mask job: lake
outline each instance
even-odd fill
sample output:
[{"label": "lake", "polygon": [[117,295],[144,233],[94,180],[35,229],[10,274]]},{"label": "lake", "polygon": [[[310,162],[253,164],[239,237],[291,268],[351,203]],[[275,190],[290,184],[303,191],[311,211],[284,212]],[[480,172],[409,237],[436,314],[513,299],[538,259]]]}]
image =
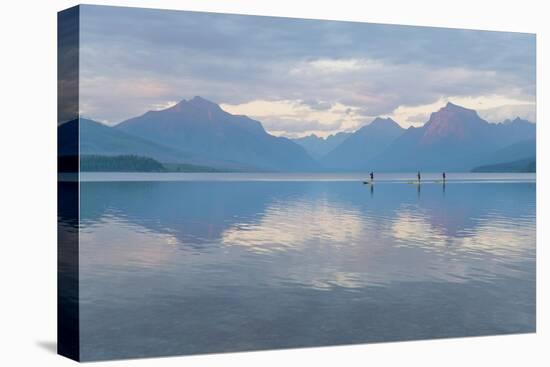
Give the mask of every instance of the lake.
[{"label": "lake", "polygon": [[376,174],[376,185],[363,185],[364,175],[340,174],[132,173],[82,173],[80,188],[80,324],[81,358],[87,360],[223,352],[535,332],[536,219],[536,186],[534,174],[448,174],[447,184],[436,183],[440,175],[423,175],[423,185],[410,184],[416,174]]}]

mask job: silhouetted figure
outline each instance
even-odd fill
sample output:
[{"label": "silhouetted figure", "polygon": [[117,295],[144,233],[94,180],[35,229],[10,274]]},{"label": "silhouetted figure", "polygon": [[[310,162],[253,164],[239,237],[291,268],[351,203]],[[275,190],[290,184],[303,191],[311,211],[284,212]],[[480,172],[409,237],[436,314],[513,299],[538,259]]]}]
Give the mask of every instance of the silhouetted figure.
[{"label": "silhouetted figure", "polygon": [[421,180],[421,175],[419,170],[417,173],[417,178],[419,184]]},{"label": "silhouetted figure", "polygon": [[446,174],[444,171],[442,174],[443,182],[447,181],[446,180]]},{"label": "silhouetted figure", "polygon": [[371,170],[370,175],[370,179],[372,183],[374,179],[374,174]]}]

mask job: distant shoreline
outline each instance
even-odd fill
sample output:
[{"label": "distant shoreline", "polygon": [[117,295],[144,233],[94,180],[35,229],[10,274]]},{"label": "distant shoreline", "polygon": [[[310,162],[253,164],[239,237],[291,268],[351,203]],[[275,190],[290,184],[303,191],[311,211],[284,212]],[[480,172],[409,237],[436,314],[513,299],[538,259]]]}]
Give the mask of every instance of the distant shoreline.
[{"label": "distant shoreline", "polygon": [[[189,163],[164,163],[149,157],[134,155],[94,155],[86,154],[79,157],[75,155],[58,157],[58,172],[82,172],[145,173],[149,172],[154,173],[226,173],[277,173],[282,174],[301,173],[297,171],[286,171],[264,170],[251,168],[245,169],[234,169],[213,167]],[[532,157],[527,159],[479,166],[467,171],[462,171],[458,173],[472,172],[479,173],[536,173],[536,158]],[[372,171],[368,169],[362,171],[319,169],[320,170],[303,171],[312,174],[362,174],[367,175]],[[442,170],[420,170],[423,174],[432,173],[442,174]],[[373,170],[377,173],[410,173],[397,171]]]},{"label": "distant shoreline", "polygon": [[[246,172],[231,173],[227,172],[82,172],[78,173],[60,173],[57,179],[61,182],[171,182],[179,181],[184,182],[345,182],[363,184],[367,177],[366,173],[274,173],[258,172],[254,173]],[[476,173],[463,172],[459,173],[448,173],[445,184],[484,183],[536,183],[536,177],[535,173]],[[407,184],[415,181],[415,172],[407,173],[381,173],[376,175],[375,184]],[[440,173],[424,173],[420,182],[424,185],[443,185]]]}]

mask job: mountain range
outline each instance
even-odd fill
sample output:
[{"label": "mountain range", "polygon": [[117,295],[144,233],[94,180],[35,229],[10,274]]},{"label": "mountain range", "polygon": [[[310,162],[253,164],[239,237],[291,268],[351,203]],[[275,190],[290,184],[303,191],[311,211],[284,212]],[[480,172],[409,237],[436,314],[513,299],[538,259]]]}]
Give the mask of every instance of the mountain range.
[{"label": "mountain range", "polygon": [[423,126],[404,129],[390,118],[377,118],[348,136],[342,143],[325,155],[318,158],[324,168],[331,171],[363,171],[374,170],[379,171],[408,172],[420,170],[425,171],[468,171],[479,166],[510,162],[523,159],[534,159],[536,152],[536,124],[518,118],[494,124],[480,118],[476,111],[459,106],[449,102],[446,106],[431,114],[429,119]]},{"label": "mountain range", "polygon": [[75,154],[75,131],[79,131],[81,155],[110,156],[125,156],[130,155],[151,158],[165,164],[182,164],[213,168],[217,170],[306,172],[321,171],[429,171],[469,171],[477,167],[491,166],[506,167],[504,163],[535,159],[536,137],[535,124],[518,118],[495,124],[483,120],[475,111],[450,103],[432,114],[424,126],[405,129],[392,119],[379,117],[353,132],[342,132],[323,139],[314,135],[293,139],[273,136],[266,131],[260,122],[243,115],[234,115],[225,111],[217,104],[200,97],[195,97],[160,111],[150,111],[111,127],[84,117],[58,126],[59,156]]},{"label": "mountain range", "polygon": [[347,132],[338,132],[338,133],[330,135],[324,139],[313,134],[303,137],[292,139],[295,143],[301,145],[314,159],[319,159],[328,154],[338,146],[352,134]]},{"label": "mountain range", "polygon": [[385,151],[397,138],[403,134],[404,129],[392,119],[388,118],[376,118],[369,124],[362,127],[352,134],[341,144],[334,149],[321,159],[323,166],[331,170],[340,170],[348,171],[363,170],[368,170],[374,158],[378,157],[379,153]]},{"label": "mountain range", "polygon": [[71,131],[78,129],[79,133],[80,155],[92,155],[96,154],[109,156],[122,155],[137,155],[149,157],[167,163],[191,159],[191,155],[180,150],[164,146],[155,142],[135,136],[86,118],[81,118],[78,120],[73,120],[64,124],[59,127],[60,151],[60,155],[67,155],[71,152],[75,152],[78,148],[71,146],[77,142],[71,139]]},{"label": "mountain range", "polygon": [[406,130],[385,149],[372,159],[370,166],[374,169],[388,171],[414,171],[418,170],[431,171],[468,171],[475,167],[483,164],[500,163],[500,159],[508,159],[497,155],[499,151],[520,142],[526,142],[525,146],[517,150],[518,155],[515,159],[526,158],[534,148],[536,129],[534,124],[518,119],[510,123],[492,124],[480,118],[476,111],[449,103],[444,107],[430,115],[429,120],[421,127],[411,127]]},{"label": "mountain range", "polygon": [[195,97],[188,101],[184,100],[170,108],[159,111],[150,111],[141,116],[124,121],[115,126],[116,130],[144,139],[149,139],[170,148],[189,152],[195,157],[205,163],[222,167],[227,166],[250,170],[273,171],[309,171],[318,169],[318,163],[306,153],[302,147],[283,137],[278,137],[271,135],[265,131],[261,123],[246,116],[233,115],[223,110],[216,104],[200,97]]}]

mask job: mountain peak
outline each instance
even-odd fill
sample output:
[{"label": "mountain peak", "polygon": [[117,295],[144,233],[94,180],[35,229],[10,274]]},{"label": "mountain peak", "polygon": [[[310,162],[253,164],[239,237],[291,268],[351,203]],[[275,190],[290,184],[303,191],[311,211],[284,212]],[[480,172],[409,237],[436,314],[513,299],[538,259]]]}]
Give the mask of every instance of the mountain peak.
[{"label": "mountain peak", "polygon": [[431,114],[429,120],[423,127],[425,131],[421,143],[428,144],[437,141],[441,138],[449,137],[453,136],[460,139],[468,139],[473,134],[475,135],[485,129],[488,122],[480,118],[475,110],[470,109],[448,102],[446,106]]},{"label": "mountain peak", "polygon": [[205,105],[210,106],[215,105],[213,106],[218,106],[217,104],[199,96],[195,96],[191,99],[190,99],[188,103],[199,106],[200,105]]},{"label": "mountain peak", "polygon": [[475,110],[469,109],[465,107],[455,104],[449,101],[445,106],[438,111],[437,112],[443,111],[456,112],[472,112],[476,113]]},{"label": "mountain peak", "polygon": [[217,104],[199,96],[196,96],[189,100],[184,99],[171,108],[173,111],[180,112],[186,107],[190,106],[197,109],[204,110],[221,110],[218,104]]},{"label": "mountain peak", "polygon": [[437,111],[431,114],[428,123],[436,121],[448,120],[448,119],[453,117],[459,120],[467,118],[468,119],[480,119],[476,111],[453,103],[448,101],[445,106],[441,108]]},{"label": "mountain peak", "polygon": [[368,125],[373,126],[382,126],[399,125],[394,120],[388,117],[386,118],[381,117],[377,117]]},{"label": "mountain peak", "polygon": [[460,106],[455,104],[449,101],[448,101],[445,107],[446,108],[451,108],[462,107]]},{"label": "mountain peak", "polygon": [[389,117],[385,118],[377,117],[369,123],[361,127],[357,132],[361,131],[361,133],[368,133],[368,131],[390,131],[403,130],[399,124]]},{"label": "mountain peak", "polygon": [[532,122],[526,119],[523,119],[518,116],[513,120],[510,122],[513,124],[533,124]]}]

